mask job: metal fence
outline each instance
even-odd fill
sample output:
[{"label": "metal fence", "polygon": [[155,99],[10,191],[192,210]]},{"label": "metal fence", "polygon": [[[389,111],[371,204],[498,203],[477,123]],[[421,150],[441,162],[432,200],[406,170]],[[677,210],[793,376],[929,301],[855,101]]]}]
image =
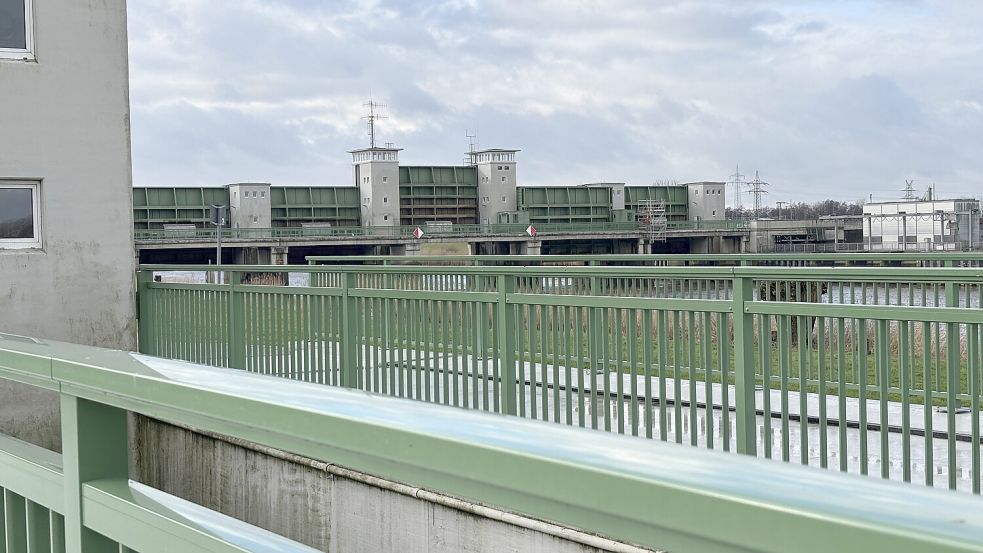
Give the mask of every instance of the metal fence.
[{"label": "metal fence", "polygon": [[313,549],[128,479],[127,412],[131,412],[324,461],[356,471],[562,525],[566,537],[571,527],[626,543],[675,552],[805,552],[886,550],[898,553],[983,551],[983,524],[975,498],[778,465],[763,466],[763,461],[533,422],[445,408],[427,404],[115,351],[0,335],[0,378],[46,388],[60,395],[63,455],[0,435],[0,550],[7,552],[163,553],[309,551]]},{"label": "metal fence", "polygon": [[140,348],[146,353],[466,408],[687,444],[980,493],[981,308],[982,270],[945,268],[618,267],[228,266],[226,285],[189,283],[211,267],[145,266],[140,273]]},{"label": "metal fence", "polygon": [[385,264],[389,265],[412,264],[432,265],[443,264],[482,266],[517,265],[526,266],[560,265],[619,266],[631,265],[652,266],[792,266],[796,267],[819,266],[876,266],[895,267],[900,266],[923,267],[983,267],[983,253],[977,252],[910,252],[906,253],[809,253],[792,255],[776,253],[710,254],[607,254],[585,255],[469,255],[403,256],[372,255],[356,256],[307,256],[307,261],[312,264],[357,265]]},{"label": "metal fence", "polygon": [[[305,226],[299,227],[249,228],[223,229],[223,240],[276,240],[330,238],[413,238],[418,226]],[[420,224],[425,236],[436,235],[469,236],[500,235],[526,236],[530,224]],[[640,233],[644,230],[639,222],[607,222],[603,223],[546,223],[534,225],[537,235],[568,234]],[[142,242],[189,240],[216,240],[215,228],[196,228],[192,229],[135,229],[135,241]],[[694,221],[669,223],[669,230],[718,231],[747,229],[746,221]]]}]

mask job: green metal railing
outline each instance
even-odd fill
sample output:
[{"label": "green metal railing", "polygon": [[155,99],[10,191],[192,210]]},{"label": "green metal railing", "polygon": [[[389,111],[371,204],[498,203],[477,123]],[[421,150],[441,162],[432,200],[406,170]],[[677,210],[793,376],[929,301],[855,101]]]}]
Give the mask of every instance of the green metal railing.
[{"label": "green metal railing", "polygon": [[60,395],[64,454],[58,454],[0,435],[0,543],[4,552],[232,552],[313,551],[304,546],[127,479],[128,456],[127,413],[131,412],[242,440],[544,520],[629,543],[676,552],[764,552],[891,551],[895,553],[983,552],[983,521],[975,498],[778,464],[764,465],[763,461],[503,417],[442,408],[434,405],[107,350],[0,335],[0,378],[49,389]]},{"label": "green metal railing", "polygon": [[930,267],[983,267],[983,252],[909,252],[905,253],[823,253],[801,254],[774,253],[762,254],[607,254],[585,255],[473,255],[403,256],[370,255],[362,256],[307,256],[308,263],[315,264],[356,265],[381,264],[451,264],[481,266],[514,265],[525,266],[562,265],[618,266],[631,265],[660,266],[760,266],[907,266]]},{"label": "green metal railing", "polygon": [[[390,226],[382,227],[360,226],[332,226],[328,227],[284,227],[223,230],[223,240],[280,240],[310,238],[401,238],[406,239],[413,238],[417,226]],[[444,236],[476,236],[499,235],[527,236],[528,224],[460,224],[446,225],[420,225],[425,237]],[[566,234],[640,233],[644,231],[638,222],[609,222],[601,223],[535,224],[537,235]],[[142,242],[191,240],[195,241],[216,240],[216,231],[213,227],[190,229],[135,229],[135,241]],[[747,221],[696,221],[670,223],[668,229],[675,231],[686,231],[741,230],[747,227]]]},{"label": "green metal railing", "polygon": [[983,270],[943,268],[609,267],[227,266],[228,285],[167,282],[203,276],[210,266],[144,266],[140,273],[140,345],[146,353],[425,401],[736,452],[980,493],[981,293]]}]

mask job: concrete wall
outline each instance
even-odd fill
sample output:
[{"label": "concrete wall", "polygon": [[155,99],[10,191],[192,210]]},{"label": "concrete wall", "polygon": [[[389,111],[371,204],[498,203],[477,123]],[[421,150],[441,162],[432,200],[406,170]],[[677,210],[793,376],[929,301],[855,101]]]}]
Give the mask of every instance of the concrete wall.
[{"label": "concrete wall", "polygon": [[505,513],[319,462],[262,449],[249,444],[196,433],[150,419],[137,418],[132,434],[131,477],[141,482],[324,551],[349,553],[530,552],[586,553],[612,550],[633,553],[645,551],[563,528],[564,538],[557,536],[562,528]]},{"label": "concrete wall", "polygon": [[[134,266],[129,125],[126,2],[79,2],[72,0],[46,0],[33,3],[36,61],[0,59],[0,178],[40,182],[40,197],[42,250],[0,250],[0,331],[92,345],[135,349]],[[48,447],[58,443],[56,400],[52,394],[9,385],[0,386],[0,431],[11,431],[11,423],[28,430],[13,434]]]},{"label": "concrete wall", "polygon": [[229,185],[230,217],[230,228],[272,228],[271,196],[271,185],[267,183],[240,183]]},{"label": "concrete wall", "polygon": [[43,250],[0,250],[0,331],[101,346],[128,347],[135,346],[134,293],[134,268],[129,128],[127,44],[125,3],[121,2],[77,2],[70,0],[48,0],[34,4],[37,62],[0,60],[0,103],[3,107],[0,134],[0,178],[40,181]]}]

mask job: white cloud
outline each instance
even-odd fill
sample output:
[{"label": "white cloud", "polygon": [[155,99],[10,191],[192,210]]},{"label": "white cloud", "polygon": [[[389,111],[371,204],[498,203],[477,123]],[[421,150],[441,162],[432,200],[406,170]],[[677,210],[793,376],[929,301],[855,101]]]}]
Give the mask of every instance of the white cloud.
[{"label": "white cloud", "polygon": [[361,103],[370,95],[388,105],[389,119],[380,124],[382,139],[400,144],[406,163],[457,163],[466,145],[464,128],[478,129],[482,146],[521,147],[520,183],[563,184],[599,180],[644,184],[658,178],[725,179],[737,162],[772,182],[772,199],[854,198],[861,191],[893,190],[910,177],[936,182],[943,193],[978,195],[981,191],[983,131],[981,126],[983,37],[977,31],[983,10],[978,4],[935,1],[888,2],[684,1],[651,3],[626,0],[544,0],[526,3],[506,0],[382,1],[162,0],[130,5],[134,163],[137,184],[221,184],[245,174],[254,179],[288,183],[347,184],[351,177],[347,150],[365,143]]}]

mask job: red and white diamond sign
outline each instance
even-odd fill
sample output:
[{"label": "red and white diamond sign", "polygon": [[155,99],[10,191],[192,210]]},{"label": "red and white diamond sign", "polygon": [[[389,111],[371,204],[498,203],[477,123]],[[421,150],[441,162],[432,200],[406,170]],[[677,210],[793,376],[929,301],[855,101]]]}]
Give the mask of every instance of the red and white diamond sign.
[{"label": "red and white diamond sign", "polygon": [[535,236],[537,232],[536,228],[532,225],[531,225],[526,229],[526,233],[531,237],[535,237]]},{"label": "red and white diamond sign", "polygon": [[413,232],[413,235],[416,239],[420,239],[425,233],[422,228],[418,227],[416,227]]}]

